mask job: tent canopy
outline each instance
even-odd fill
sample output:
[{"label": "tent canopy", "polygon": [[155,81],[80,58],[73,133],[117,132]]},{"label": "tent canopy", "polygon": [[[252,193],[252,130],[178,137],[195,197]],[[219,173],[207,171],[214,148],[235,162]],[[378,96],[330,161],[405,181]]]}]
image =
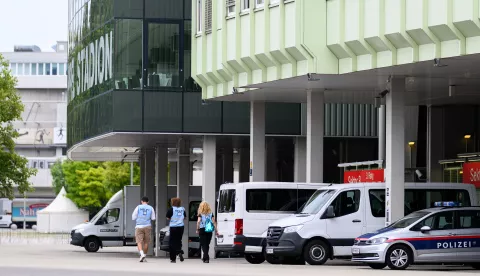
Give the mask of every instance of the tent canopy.
[{"label": "tent canopy", "polygon": [[63,186],[60,192],[52,203],[42,210],[37,213],[41,213],[45,214],[52,213],[81,213],[85,211],[80,209],[79,209],[72,200],[68,199],[66,195],[66,191],[64,187]]}]

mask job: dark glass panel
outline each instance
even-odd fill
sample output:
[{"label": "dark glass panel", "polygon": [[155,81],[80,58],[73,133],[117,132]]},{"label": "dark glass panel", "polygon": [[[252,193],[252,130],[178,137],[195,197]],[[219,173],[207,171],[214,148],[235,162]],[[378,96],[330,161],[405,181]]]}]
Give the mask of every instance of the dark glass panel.
[{"label": "dark glass panel", "polygon": [[182,93],[174,92],[165,92],[145,91],[144,94],[145,99],[144,104],[144,131],[173,132],[182,132]]},{"label": "dark glass panel", "polygon": [[183,5],[183,0],[145,0],[145,18],[162,18],[179,19],[183,19],[183,12],[184,14]]},{"label": "dark glass panel", "polygon": [[114,16],[117,18],[143,18],[143,1],[141,0],[113,0],[115,1],[114,6]]},{"label": "dark glass panel", "polygon": [[221,102],[210,102],[207,104],[202,104],[201,93],[197,92],[184,92],[184,132],[191,133],[217,133],[221,132]]},{"label": "dark glass panel", "polygon": [[234,133],[245,134],[250,132],[250,119],[249,121],[250,113],[250,104],[241,102],[223,102],[223,133]]},{"label": "dark glass panel", "polygon": [[134,91],[114,91],[113,102],[113,119],[114,129],[117,131],[142,131],[142,93]]},{"label": "dark glass panel", "polygon": [[114,56],[113,58],[115,82],[114,80],[115,89],[126,90],[136,89],[137,90],[141,89],[142,75],[142,33],[143,25],[142,20],[132,19],[121,19],[116,21],[115,27],[114,46]]},{"label": "dark glass panel", "polygon": [[296,135],[300,134],[301,130],[300,114],[301,110],[301,105],[294,103],[266,103],[266,134],[277,134]]}]

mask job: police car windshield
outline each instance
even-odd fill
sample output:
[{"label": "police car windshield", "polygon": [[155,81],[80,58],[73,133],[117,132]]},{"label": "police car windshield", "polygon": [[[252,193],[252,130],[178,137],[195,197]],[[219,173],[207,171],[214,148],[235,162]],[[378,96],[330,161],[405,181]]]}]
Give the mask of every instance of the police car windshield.
[{"label": "police car windshield", "polygon": [[315,214],[319,212],[322,208],[334,194],[335,194],[336,190],[317,190],[310,198],[306,203],[303,208],[299,213],[302,214]]},{"label": "police car windshield", "polygon": [[418,211],[413,213],[412,213],[397,221],[390,225],[389,227],[394,228],[405,228],[411,225],[423,217],[429,214],[430,214],[430,212],[422,211]]}]

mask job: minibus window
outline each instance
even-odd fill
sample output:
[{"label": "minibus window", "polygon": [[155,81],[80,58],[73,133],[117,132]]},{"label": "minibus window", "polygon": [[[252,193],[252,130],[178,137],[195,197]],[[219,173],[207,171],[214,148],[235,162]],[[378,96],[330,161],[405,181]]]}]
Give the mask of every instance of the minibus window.
[{"label": "minibus window", "polygon": [[324,206],[334,194],[335,194],[336,190],[317,190],[311,197],[307,202],[304,207],[301,211],[300,213],[303,214],[317,214]]},{"label": "minibus window", "polygon": [[234,189],[228,189],[224,190],[221,190],[220,193],[219,198],[218,213],[230,213],[235,212],[235,201],[236,193]]}]

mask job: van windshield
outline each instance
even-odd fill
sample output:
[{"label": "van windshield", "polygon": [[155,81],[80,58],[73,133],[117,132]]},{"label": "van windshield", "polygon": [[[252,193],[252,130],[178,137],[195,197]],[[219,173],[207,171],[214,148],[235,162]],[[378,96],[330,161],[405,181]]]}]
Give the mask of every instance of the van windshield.
[{"label": "van windshield", "polygon": [[334,194],[335,194],[336,190],[317,190],[310,198],[299,213],[302,214],[317,214],[323,207]]},{"label": "van windshield", "polygon": [[105,213],[105,207],[101,209],[90,221],[90,222],[94,222],[97,218]]}]

